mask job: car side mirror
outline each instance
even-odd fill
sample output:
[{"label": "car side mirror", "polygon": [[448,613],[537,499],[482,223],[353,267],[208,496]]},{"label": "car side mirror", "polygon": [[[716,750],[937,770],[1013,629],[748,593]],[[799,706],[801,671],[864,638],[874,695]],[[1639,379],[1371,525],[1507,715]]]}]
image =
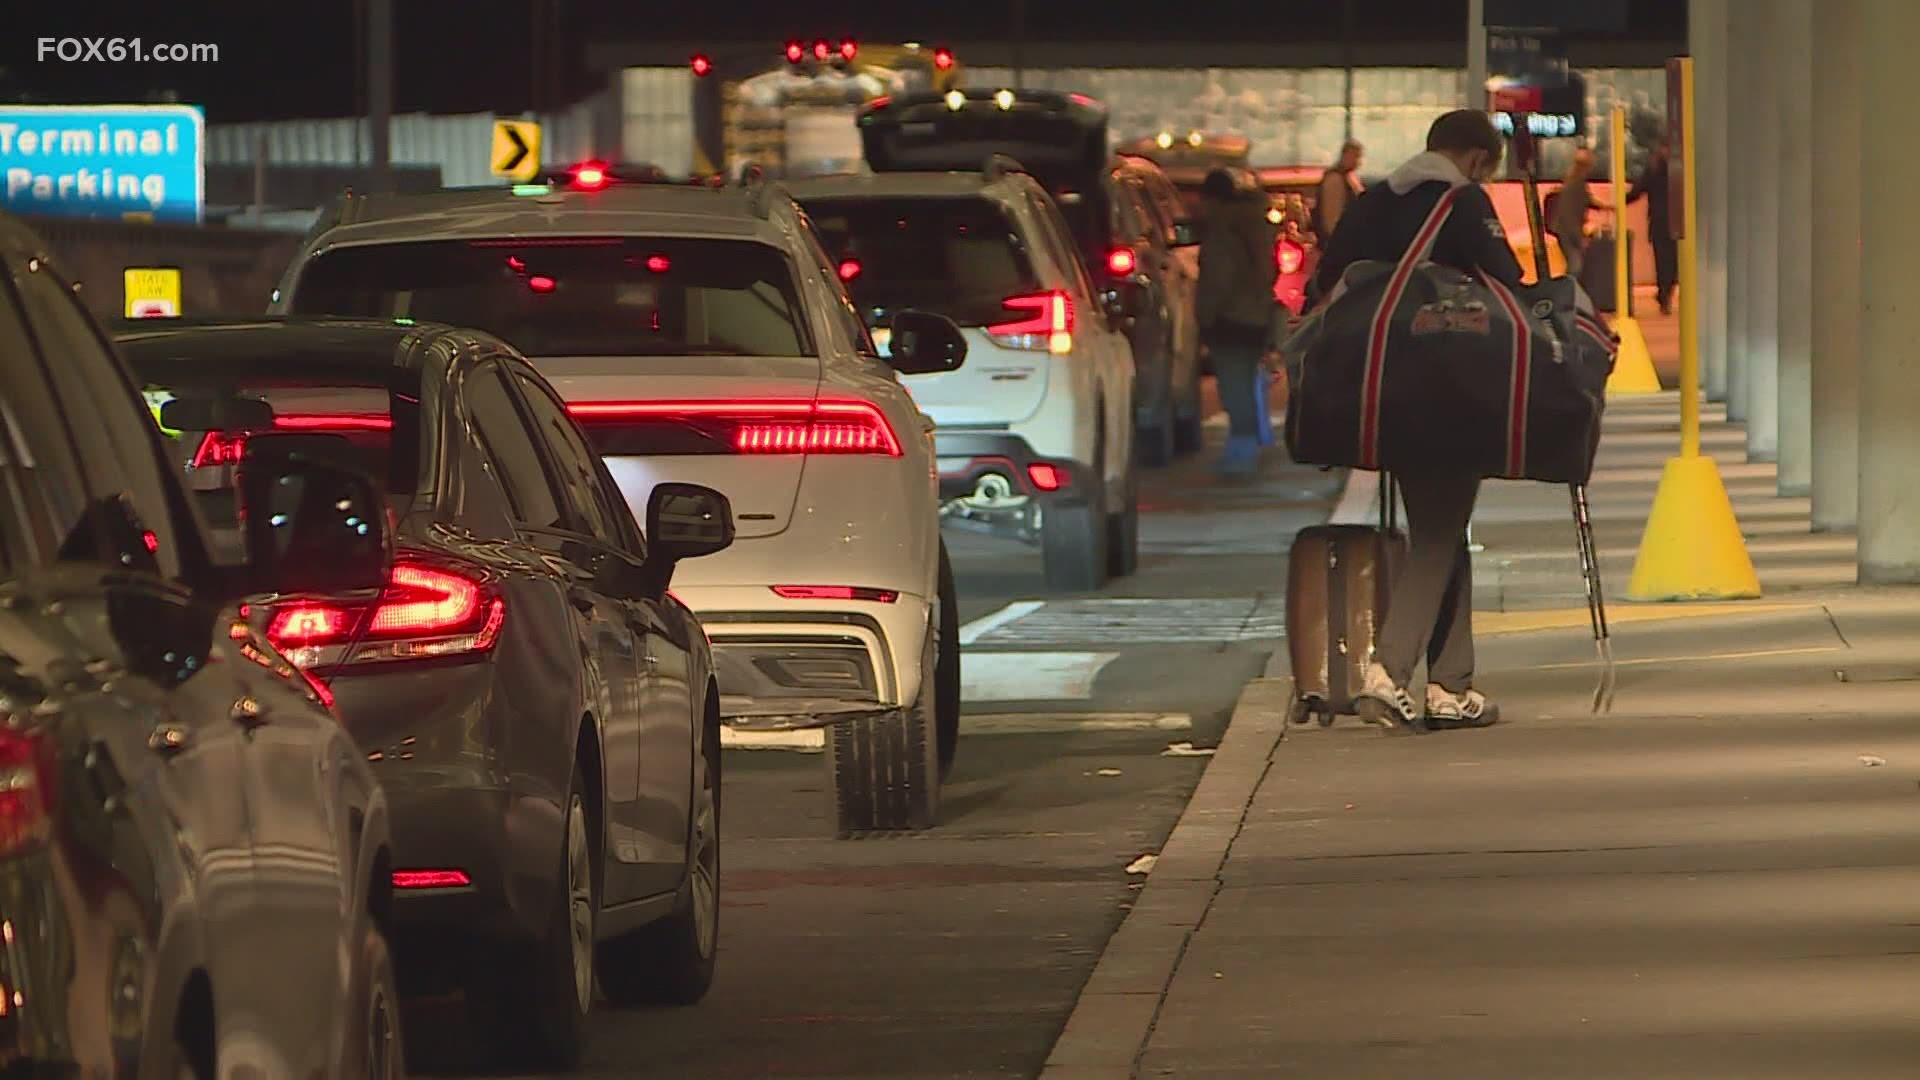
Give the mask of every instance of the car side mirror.
[{"label": "car side mirror", "polygon": [[1187,220],[1183,220],[1174,223],[1174,235],[1173,246],[1177,248],[1197,246],[1199,242],[1197,230],[1192,222]]},{"label": "car side mirror", "polygon": [[353,447],[342,435],[260,433],[250,436],[238,471],[237,486],[246,564],[247,593],[329,594],[385,589],[393,561],[393,537],[385,494],[378,483],[351,464]]},{"label": "car side mirror", "polygon": [[903,374],[929,374],[955,371],[963,365],[968,349],[964,334],[951,319],[938,314],[913,310],[903,310],[892,315],[889,331],[890,353],[888,361],[895,370]]},{"label": "car side mirror", "polygon": [[650,561],[659,560],[669,564],[714,554],[732,546],[735,534],[731,505],[726,496],[710,488],[694,484],[669,482],[656,485],[649,497],[646,522]]}]

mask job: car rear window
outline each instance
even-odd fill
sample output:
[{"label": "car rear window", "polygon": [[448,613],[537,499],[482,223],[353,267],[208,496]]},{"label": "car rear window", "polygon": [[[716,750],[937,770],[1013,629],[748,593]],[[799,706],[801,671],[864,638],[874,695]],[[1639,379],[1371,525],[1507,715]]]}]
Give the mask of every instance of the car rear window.
[{"label": "car rear window", "polygon": [[781,250],[756,241],[676,238],[566,237],[530,239],[443,240],[352,246],[321,254],[304,267],[290,305],[296,313],[434,321],[489,331],[529,356],[814,356],[788,258]]},{"label": "car rear window", "polygon": [[270,353],[245,357],[223,356],[215,359],[180,350],[122,342],[122,348],[133,367],[154,419],[205,520],[218,531],[237,527],[234,463],[243,449],[247,431],[168,428],[162,419],[168,401],[254,399],[266,402],[273,410],[275,431],[335,436],[342,441],[349,463],[384,482],[397,513],[405,514],[418,494],[430,487],[431,451],[424,438],[418,372],[387,363],[340,364],[337,356]]},{"label": "car rear window", "polygon": [[869,318],[908,307],[943,314],[963,325],[984,326],[1006,318],[1005,299],[1041,290],[1030,256],[1013,222],[999,204],[983,197],[827,198],[808,200],[805,207],[831,257],[839,264],[853,300]]}]

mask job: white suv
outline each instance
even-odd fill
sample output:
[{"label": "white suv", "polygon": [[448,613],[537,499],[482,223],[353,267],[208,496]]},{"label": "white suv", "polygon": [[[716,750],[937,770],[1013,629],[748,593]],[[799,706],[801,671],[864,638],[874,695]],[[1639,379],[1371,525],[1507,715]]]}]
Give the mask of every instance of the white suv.
[{"label": "white suv", "polygon": [[908,308],[937,312],[954,320],[968,339],[968,362],[959,370],[904,379],[922,410],[934,419],[945,518],[1041,545],[1048,587],[1083,592],[1135,570],[1138,546],[1134,436],[1134,362],[1118,297],[1093,283],[1058,207],[1042,185],[1006,159],[993,159],[983,172],[895,172],[793,181],[787,186],[811,219],[860,312],[883,342],[892,313]]}]

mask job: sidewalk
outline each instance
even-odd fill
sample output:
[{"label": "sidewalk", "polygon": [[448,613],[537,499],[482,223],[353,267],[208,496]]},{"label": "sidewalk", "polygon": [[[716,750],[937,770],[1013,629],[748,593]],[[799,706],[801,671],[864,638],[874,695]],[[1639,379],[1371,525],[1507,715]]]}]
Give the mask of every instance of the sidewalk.
[{"label": "sidewalk", "polygon": [[[1768,596],[1745,604],[1612,606],[1620,671],[1615,713],[1594,718],[1586,710],[1595,669],[1564,489],[1490,484],[1475,526],[1482,685],[1499,699],[1510,722],[1492,729],[1395,740],[1354,723],[1284,729],[1285,655],[1247,688],[1226,737],[1054,1048],[1044,1080],[1117,1080],[1122,1077],[1721,1078],[1911,1078],[1920,1067],[1920,591],[1850,589],[1851,538],[1808,533],[1805,500],[1777,497],[1770,466],[1745,465],[1738,431],[1716,418],[1705,444],[1719,458]],[[1676,398],[1614,403],[1591,493],[1610,593],[1623,589],[1661,462],[1677,442]]]}]

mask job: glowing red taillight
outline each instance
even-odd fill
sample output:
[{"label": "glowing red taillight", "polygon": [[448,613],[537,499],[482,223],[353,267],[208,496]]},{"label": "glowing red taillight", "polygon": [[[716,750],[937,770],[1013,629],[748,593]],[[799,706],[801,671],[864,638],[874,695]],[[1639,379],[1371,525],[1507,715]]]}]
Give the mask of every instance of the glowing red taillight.
[{"label": "glowing red taillight", "polygon": [[295,602],[275,609],[267,631],[269,640],[303,667],[329,667],[373,662],[483,655],[497,644],[505,616],[505,600],[489,582],[476,573],[406,555],[393,566],[387,588],[373,608],[328,601]]},{"label": "glowing red taillight", "polygon": [[1044,492],[1054,492],[1066,485],[1067,474],[1057,466],[1049,463],[1033,463],[1027,466],[1028,477],[1035,488]]},{"label": "glowing red taillight", "polygon": [[50,825],[57,772],[51,744],[38,736],[16,730],[0,728],[0,856],[12,855],[32,847],[43,839]]},{"label": "glowing red taillight", "polygon": [[1137,267],[1137,258],[1135,252],[1129,248],[1115,248],[1108,254],[1107,265],[1109,273],[1115,276],[1125,276],[1134,273]]},{"label": "glowing red taillight", "polygon": [[1276,262],[1279,272],[1283,274],[1292,274],[1300,270],[1304,262],[1305,252],[1300,245],[1290,240],[1282,239],[1276,243]]},{"label": "glowing red taillight", "polygon": [[857,260],[852,258],[842,259],[838,266],[838,274],[841,280],[850,282],[862,272],[862,264]]},{"label": "glowing red taillight", "polygon": [[397,870],[392,873],[392,887],[398,889],[449,888],[465,887],[471,884],[470,878],[464,871],[456,869],[430,869],[426,870]]},{"label": "glowing red taillight", "polygon": [[222,466],[237,465],[243,460],[246,442],[246,433],[210,431],[204,435],[191,464],[195,469]]},{"label": "glowing red taillight", "polygon": [[773,585],[770,589],[781,597],[787,599],[824,600],[841,600],[892,603],[896,601],[899,595],[896,591],[874,588],[837,585]]},{"label": "glowing red taillight", "polygon": [[1011,297],[1001,303],[1012,312],[1024,313],[1024,317],[987,326],[987,331],[1002,348],[1045,350],[1057,355],[1071,352],[1075,313],[1070,297],[1062,290]]},{"label": "glowing red taillight", "polygon": [[579,420],[601,453],[613,456],[686,453],[903,455],[902,447],[880,407],[865,401],[773,400],[761,401],[576,402],[568,410]]},{"label": "glowing red taillight", "polygon": [[[274,429],[284,431],[347,432],[352,431],[391,431],[392,417],[375,414],[283,414],[274,417]],[[244,458],[248,431],[210,431],[204,434],[191,463],[191,468],[201,468],[238,465]]]}]

